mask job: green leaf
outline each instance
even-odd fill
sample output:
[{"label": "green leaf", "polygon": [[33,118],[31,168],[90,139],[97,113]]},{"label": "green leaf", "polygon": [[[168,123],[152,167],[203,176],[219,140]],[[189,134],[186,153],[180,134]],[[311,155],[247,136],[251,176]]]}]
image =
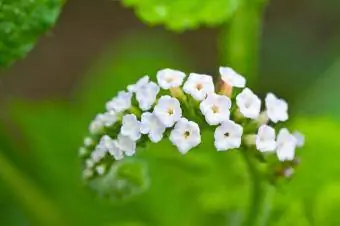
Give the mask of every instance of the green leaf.
[{"label": "green leaf", "polygon": [[228,20],[240,4],[241,0],[216,0],[212,1],[200,0],[191,1],[183,0],[145,0],[141,1],[135,0],[122,0],[123,4],[128,7],[133,7],[137,15],[141,20],[150,25],[163,25],[171,30],[180,31],[191,29],[195,29],[202,25],[211,26],[219,25]]},{"label": "green leaf", "polygon": [[59,15],[64,0],[18,0],[14,1],[10,0],[1,0],[0,3],[0,68],[9,65],[14,62],[14,61],[24,57],[34,46],[40,36],[50,29],[55,23]]}]

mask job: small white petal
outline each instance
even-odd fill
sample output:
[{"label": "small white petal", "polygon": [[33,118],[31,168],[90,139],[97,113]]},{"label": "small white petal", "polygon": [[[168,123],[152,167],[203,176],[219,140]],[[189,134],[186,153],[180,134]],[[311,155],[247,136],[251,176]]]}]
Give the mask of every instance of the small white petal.
[{"label": "small white petal", "polygon": [[121,134],[119,134],[117,138],[114,142],[117,147],[125,153],[125,155],[130,156],[134,155],[136,151],[136,142],[131,139],[128,137]]},{"label": "small white petal", "polygon": [[186,154],[189,150],[195,147],[201,143],[201,140],[200,129],[197,123],[188,120],[184,118],[181,118],[176,124],[173,130],[172,130],[169,138],[171,142],[175,145],[182,154]]},{"label": "small white petal", "polygon": [[296,140],[296,146],[300,148],[304,146],[305,140],[305,138],[303,134],[299,132],[295,131],[293,134],[293,135]]},{"label": "small white petal", "polygon": [[261,101],[249,88],[245,88],[241,93],[237,95],[236,100],[237,105],[241,113],[244,117],[254,119],[258,118],[260,113],[261,107]]},{"label": "small white petal", "polygon": [[155,102],[157,98],[157,96],[160,90],[160,88],[157,84],[153,82],[149,82],[149,83],[145,85],[140,89],[136,92],[136,98],[139,104],[140,109],[144,111],[149,110]]},{"label": "small white petal", "polygon": [[102,115],[100,114],[99,113],[91,123],[90,122],[89,128],[89,132],[92,134],[98,134],[102,132],[105,126],[103,121],[102,120]]},{"label": "small white petal", "polygon": [[164,69],[157,72],[157,79],[158,83],[161,88],[166,89],[175,88],[181,86],[186,75],[183,72],[175,70],[169,69]]},{"label": "small white petal", "polygon": [[119,113],[131,108],[131,103],[132,93],[130,92],[120,91],[118,94],[118,95],[108,102],[107,101],[106,108],[108,112],[113,111],[117,113]]},{"label": "small white petal", "polygon": [[294,159],[295,155],[296,141],[295,137],[291,134],[289,132],[287,129],[284,128],[279,131],[277,139],[277,149],[276,147],[277,156],[280,161],[284,161],[288,160],[289,161]]},{"label": "small white petal", "polygon": [[262,152],[266,152],[275,151],[276,146],[276,142],[275,140],[276,136],[274,128],[271,127],[267,125],[261,125],[256,136],[256,146],[258,150]]},{"label": "small white petal", "polygon": [[87,147],[94,145],[94,140],[90,137],[86,137],[84,140],[84,145]]},{"label": "small white petal", "polygon": [[230,116],[230,111],[231,103],[230,99],[226,96],[214,94],[210,94],[206,99],[202,101],[200,105],[200,109],[206,120],[209,125],[216,125],[221,123],[224,121],[228,120]]},{"label": "small white petal", "polygon": [[215,146],[218,151],[225,151],[230,149],[239,148],[241,144],[241,140],[243,132],[243,127],[230,120],[226,120],[228,121],[224,121],[221,125],[216,128],[214,135],[215,142]]},{"label": "small white petal", "polygon": [[164,133],[166,128],[161,122],[158,118],[157,116],[152,113],[148,112],[146,112],[142,114],[141,119],[141,125],[140,130],[141,128],[141,133],[146,134],[148,134],[148,136],[152,142],[156,143],[162,140],[163,136],[163,132]]},{"label": "small white petal", "polygon": [[219,69],[221,76],[222,80],[229,85],[233,87],[236,87],[241,88],[245,87],[246,81],[244,77],[235,72],[232,68],[228,67],[220,67]]},{"label": "small white petal", "polygon": [[141,135],[140,130],[140,123],[137,119],[137,117],[133,114],[128,114],[124,116],[123,117],[122,122],[121,133],[122,135],[127,136],[131,139],[135,141],[139,139],[140,139]]},{"label": "small white petal", "polygon": [[163,125],[167,127],[171,127],[181,118],[182,114],[182,110],[180,106],[180,103],[177,99],[167,95],[166,96],[162,96],[158,101],[154,109],[154,113],[163,124]]},{"label": "small white petal", "polygon": [[83,157],[88,154],[88,150],[86,148],[82,147],[80,147],[78,151],[79,156],[82,157]]},{"label": "small white petal", "polygon": [[272,122],[276,123],[280,121],[286,121],[288,118],[288,106],[287,102],[282,99],[277,98],[274,94],[270,93],[268,93],[265,99],[266,107],[266,111],[269,118]]},{"label": "small white petal", "polygon": [[95,164],[95,162],[91,159],[87,159],[85,163],[86,164],[86,168],[92,168]]},{"label": "small white petal", "polygon": [[215,92],[213,80],[211,76],[202,74],[191,73],[188,78],[183,87],[184,92],[191,95],[194,99],[200,101],[204,100],[207,96],[209,94],[211,94]]},{"label": "small white petal", "polygon": [[103,175],[105,173],[106,169],[107,168],[103,165],[100,165],[96,167],[96,171],[99,175]]},{"label": "small white petal", "polygon": [[135,84],[131,85],[130,84],[127,88],[129,92],[136,92],[149,83],[149,75],[148,77],[147,75],[143,77],[138,80]]},{"label": "small white petal", "polygon": [[109,153],[109,151],[112,146],[112,140],[109,136],[105,135],[103,136],[102,136],[98,144],[93,152],[91,153],[91,157],[93,161],[97,163],[98,162],[102,160],[105,156],[108,151]]}]

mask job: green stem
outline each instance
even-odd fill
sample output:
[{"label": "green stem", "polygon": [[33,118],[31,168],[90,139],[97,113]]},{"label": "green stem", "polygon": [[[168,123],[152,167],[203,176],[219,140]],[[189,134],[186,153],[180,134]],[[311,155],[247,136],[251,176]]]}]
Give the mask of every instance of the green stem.
[{"label": "green stem", "polygon": [[241,150],[243,156],[247,166],[252,185],[250,191],[250,195],[251,201],[250,199],[249,207],[246,219],[245,218],[244,225],[246,226],[250,226],[257,225],[258,219],[261,212],[261,210],[265,196],[263,186],[263,182],[261,173],[257,167],[256,164],[256,160],[249,152],[245,150]]},{"label": "green stem", "polygon": [[7,185],[8,191],[13,192],[13,196],[26,211],[29,214],[33,216],[36,223],[40,225],[50,225],[52,226],[67,225],[62,219],[61,215],[53,205],[41,192],[34,184],[30,181],[17,169],[16,169],[2,153],[0,149],[0,179],[6,187]]}]

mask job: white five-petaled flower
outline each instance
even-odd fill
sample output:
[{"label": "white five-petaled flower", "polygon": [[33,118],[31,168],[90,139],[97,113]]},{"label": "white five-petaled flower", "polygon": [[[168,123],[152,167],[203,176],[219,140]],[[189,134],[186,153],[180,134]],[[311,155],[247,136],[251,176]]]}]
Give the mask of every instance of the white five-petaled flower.
[{"label": "white five-petaled flower", "polygon": [[122,121],[121,134],[128,137],[132,140],[136,141],[141,138],[140,127],[140,123],[137,118],[134,114],[126,114],[128,115],[124,115]]},{"label": "white five-petaled flower", "polygon": [[225,151],[230,149],[239,148],[241,144],[241,140],[243,132],[243,127],[230,120],[226,120],[228,121],[224,121],[221,125],[216,128],[214,135],[214,142],[215,146],[218,151]]},{"label": "white five-petaled flower", "polygon": [[200,101],[204,100],[207,96],[209,94],[211,94],[215,92],[213,80],[211,76],[202,74],[191,73],[188,78],[183,87],[184,92],[191,95],[194,99]]},{"label": "white five-petaled flower", "polygon": [[197,123],[188,120],[184,118],[181,118],[176,124],[173,130],[172,130],[169,138],[171,142],[175,145],[182,154],[186,154],[189,150],[195,147],[202,142],[201,141],[200,129]]},{"label": "white five-petaled flower", "polygon": [[161,97],[154,108],[154,113],[163,124],[167,127],[171,127],[181,118],[182,114],[182,110],[180,106],[180,103],[177,99],[167,95]]},{"label": "white five-petaled flower", "polygon": [[128,137],[121,134],[119,134],[117,138],[118,139],[114,141],[114,143],[118,149],[122,151],[125,155],[130,156],[134,155],[136,151],[136,142],[131,139]]},{"label": "white five-petaled flower", "polygon": [[277,137],[277,145],[276,150],[277,156],[280,161],[284,161],[289,160],[287,161],[293,160],[295,156],[296,140],[294,136],[285,128],[284,128],[280,130]]},{"label": "white five-petaled flower", "polygon": [[216,125],[225,121],[229,119],[230,115],[231,102],[229,98],[226,96],[214,94],[210,94],[206,99],[202,101],[200,105],[200,109],[206,120],[209,125]]},{"label": "white five-petaled flower", "polygon": [[130,108],[131,106],[131,102],[132,94],[131,92],[121,91],[120,91],[116,97],[115,97],[106,104],[106,109],[109,111],[113,111],[119,113],[124,111]]},{"label": "white five-petaled flower", "polygon": [[275,150],[276,146],[276,142],[275,140],[276,136],[274,128],[271,127],[267,125],[261,125],[256,136],[256,147],[259,151],[264,152],[276,151]]},{"label": "white five-petaled flower", "polygon": [[177,70],[168,69],[164,69],[157,72],[157,79],[158,83],[161,88],[166,89],[175,88],[181,86],[186,75],[182,72]]},{"label": "white five-petaled flower", "polygon": [[148,77],[147,75],[143,77],[138,80],[135,84],[131,85],[130,84],[127,88],[129,92],[136,92],[149,83],[149,75]]},{"label": "white five-petaled flower", "polygon": [[255,119],[259,116],[261,108],[261,101],[249,88],[245,88],[241,93],[237,95],[236,99],[236,103],[242,115],[247,118]]},{"label": "white five-petaled flower", "polygon": [[268,93],[265,99],[266,107],[266,111],[269,118],[272,122],[276,123],[279,121],[286,121],[288,118],[288,105],[286,101],[282,99],[277,98],[274,94],[270,93]]},{"label": "white five-petaled flower", "polygon": [[233,70],[232,68],[228,67],[220,67],[219,70],[222,80],[230,86],[232,87],[236,87],[241,88],[245,87],[246,82],[245,78]]},{"label": "white five-petaled flower", "polygon": [[160,88],[157,84],[153,82],[149,82],[136,91],[136,98],[139,104],[140,109],[144,111],[149,110],[155,102],[157,98],[157,96],[160,90]]},{"label": "white five-petaled flower", "polygon": [[160,141],[163,137],[163,133],[164,133],[166,128],[154,113],[146,112],[142,114],[141,119],[141,124],[140,129],[141,133],[146,134],[148,134],[148,136],[152,142],[156,143]]}]

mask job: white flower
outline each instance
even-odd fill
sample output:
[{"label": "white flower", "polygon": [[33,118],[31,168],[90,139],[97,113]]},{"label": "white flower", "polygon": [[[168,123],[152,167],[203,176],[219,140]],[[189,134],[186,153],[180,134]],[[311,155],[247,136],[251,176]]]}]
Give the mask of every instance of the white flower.
[{"label": "white flower", "polygon": [[244,77],[240,75],[231,68],[229,67],[221,67],[220,66],[219,71],[221,75],[222,80],[230,86],[235,87],[241,88],[245,87],[246,81]]},{"label": "white flower", "polygon": [[277,146],[276,150],[277,156],[280,161],[293,160],[295,155],[296,141],[295,137],[291,134],[289,132],[287,129],[284,128],[279,131],[277,139]]},{"label": "white flower", "polygon": [[266,107],[266,111],[269,118],[269,119],[275,123],[276,123],[279,121],[286,121],[288,118],[288,104],[282,99],[277,98],[274,94],[270,93],[268,93],[265,99]]},{"label": "white flower", "polygon": [[91,137],[87,137],[84,139],[84,143],[85,147],[89,147],[95,144],[94,143],[94,142],[92,138]]},{"label": "white flower", "polygon": [[163,124],[167,127],[171,127],[181,118],[182,114],[182,109],[181,109],[179,101],[177,99],[167,95],[166,96],[162,96],[158,101],[157,105],[154,108],[154,113]]},{"label": "white flower", "polygon": [[78,155],[81,157],[83,157],[87,155],[88,154],[88,150],[84,147],[80,147],[78,151]]},{"label": "white flower", "polygon": [[196,100],[200,101],[204,100],[207,96],[209,94],[211,94],[215,92],[213,80],[211,76],[207,75],[192,73],[191,73],[188,78],[183,87],[184,92],[191,95]]},{"label": "white flower", "polygon": [[241,113],[244,117],[254,119],[258,118],[260,113],[261,107],[261,101],[249,88],[245,88],[241,93],[237,95],[236,99],[236,103]]},{"label": "white flower", "polygon": [[305,142],[305,138],[303,134],[299,132],[295,131],[293,134],[294,138],[295,136],[296,142],[296,146],[299,147],[303,147]]},{"label": "white flower", "polygon": [[98,162],[104,158],[107,152],[111,149],[113,144],[113,140],[107,135],[103,135],[105,136],[102,136],[98,144],[95,148],[95,150],[91,153],[91,157],[93,161],[97,163]]},{"label": "white flower", "polygon": [[160,141],[163,137],[163,133],[164,133],[166,128],[154,113],[146,112],[142,114],[141,119],[141,124],[140,129],[141,133],[146,134],[148,134],[148,136],[152,142],[156,143]]},{"label": "white flower", "polygon": [[117,121],[117,115],[115,112],[111,111],[110,112],[106,112],[102,114],[97,114],[95,118],[91,123],[89,127],[89,130],[91,134],[97,134],[103,132],[104,127],[110,127],[114,125]]},{"label": "white flower", "polygon": [[102,121],[103,117],[102,114],[98,114],[92,122],[90,123],[89,128],[89,132],[92,134],[98,134],[102,132],[105,126],[103,120]]},{"label": "white flower", "polygon": [[157,79],[158,83],[161,88],[166,89],[175,88],[181,86],[186,75],[183,72],[175,70],[169,69],[164,69],[157,72]]},{"label": "white flower", "polygon": [[275,140],[276,136],[274,128],[271,127],[267,125],[261,125],[256,136],[256,146],[259,151],[264,152],[275,151],[276,146],[276,142]]},{"label": "white flower", "polygon": [[86,168],[92,168],[95,164],[95,162],[91,159],[87,159],[85,163],[86,164]]},{"label": "white flower", "polygon": [[140,109],[144,111],[149,110],[155,102],[158,94],[160,90],[160,88],[157,84],[153,82],[149,82],[136,91],[136,98],[139,104]]},{"label": "white flower", "polygon": [[116,160],[118,161],[123,159],[124,157],[123,151],[119,148],[118,149],[117,143],[114,139],[112,142],[112,146],[111,147],[108,151],[111,156]]},{"label": "white flower", "polygon": [[136,151],[136,142],[131,139],[128,137],[121,134],[119,134],[117,138],[114,142],[116,146],[117,147],[122,151],[126,154],[124,155],[130,156],[134,155]]},{"label": "white flower", "polygon": [[148,77],[147,75],[143,77],[138,80],[135,84],[131,85],[130,84],[127,88],[129,92],[136,92],[149,83],[149,75]]},{"label": "white flower", "polygon": [[241,140],[243,132],[243,127],[230,120],[226,120],[228,121],[224,121],[221,125],[217,127],[215,131],[214,136],[215,141],[214,142],[215,146],[218,151],[225,151],[230,149],[239,148],[241,144]]},{"label": "white flower", "polygon": [[127,136],[131,139],[135,141],[139,139],[140,139],[141,135],[140,130],[140,123],[137,118],[134,114],[128,114],[123,116],[122,123],[121,131],[120,131],[122,135]]},{"label": "white flower", "polygon": [[106,167],[104,165],[100,165],[96,167],[96,171],[98,174],[99,175],[103,175],[105,173],[106,169]]},{"label": "white flower", "polygon": [[223,122],[224,121],[228,120],[230,115],[230,111],[229,110],[231,106],[231,102],[229,98],[226,96],[219,95],[215,94],[211,94],[203,101],[202,101],[200,105],[200,109],[206,120],[209,125],[216,125]]},{"label": "white flower", "polygon": [[177,147],[182,154],[186,154],[189,150],[195,147],[202,142],[201,141],[200,129],[197,123],[188,120],[184,118],[181,118],[176,124],[173,130],[172,130],[169,138],[172,143]]},{"label": "white flower", "polygon": [[104,135],[100,140],[98,146],[97,144],[95,151],[91,154],[95,153],[93,157],[98,158],[99,156],[99,160],[95,161],[97,162],[102,159],[105,155],[107,153],[109,153],[115,160],[119,160],[123,159],[124,155],[123,156],[123,151],[119,149],[115,141],[108,136],[109,135]]},{"label": "white flower", "polygon": [[115,97],[106,104],[106,109],[109,111],[113,111],[119,113],[124,111],[130,108],[131,107],[131,103],[132,93],[130,92],[120,91],[116,97]]}]

